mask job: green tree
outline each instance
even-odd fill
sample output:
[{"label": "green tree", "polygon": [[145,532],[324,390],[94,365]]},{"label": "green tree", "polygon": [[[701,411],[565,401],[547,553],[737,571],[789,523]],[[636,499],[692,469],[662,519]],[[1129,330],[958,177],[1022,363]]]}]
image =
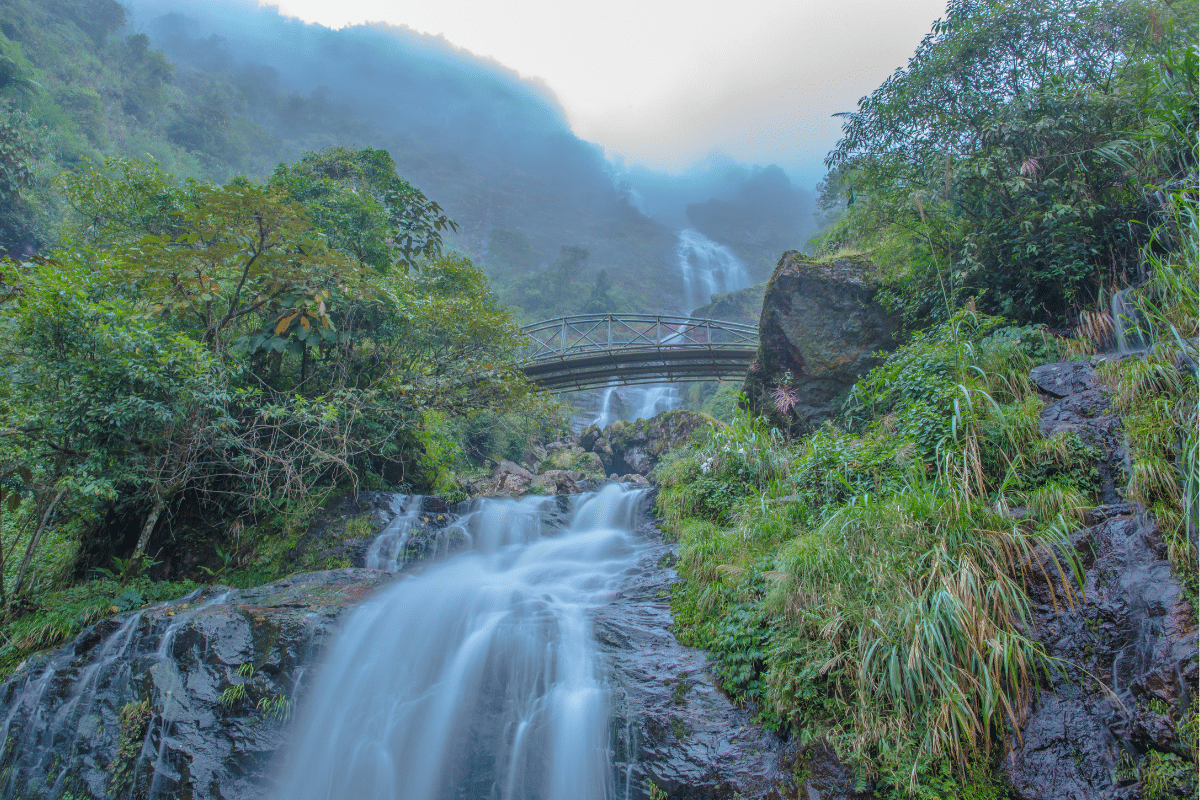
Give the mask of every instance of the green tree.
[{"label": "green tree", "polygon": [[[131,552],[136,562],[150,547],[169,510],[207,505],[213,514],[254,515],[307,505],[317,485],[355,484],[368,474],[417,483],[430,477],[420,467],[426,418],[450,420],[508,408],[531,390],[515,361],[522,342],[510,312],[491,293],[484,274],[461,255],[411,256],[415,270],[394,259],[380,266],[333,247],[309,217],[308,208],[276,183],[260,184],[239,177],[222,186],[192,182],[180,185],[165,171],[143,162],[112,160],[65,177],[60,183],[77,212],[73,247],[51,262],[11,263],[18,289],[0,317],[7,334],[4,355],[14,369],[4,377],[0,428],[13,434],[13,459],[32,464],[40,510],[116,508],[140,516],[140,532]],[[41,527],[28,541],[27,558],[36,549]]]},{"label": "green tree", "polygon": [[331,247],[354,257],[362,265],[386,272],[393,268],[405,269],[418,267],[421,259],[441,254],[443,230],[457,230],[455,223],[442,213],[441,207],[396,173],[394,162],[386,151],[370,148],[357,149],[338,147],[315,153],[307,153],[296,163],[278,165],[269,183],[303,204],[313,225],[324,234]]},{"label": "green tree", "polygon": [[1021,319],[1065,322],[1076,306],[1093,303],[1110,285],[1127,280],[1136,270],[1146,231],[1127,222],[1147,217],[1143,194],[1104,152],[1114,137],[1145,122],[1144,90],[1157,62],[1177,42],[1195,41],[1195,16],[1154,0],[1118,4],[1087,0],[954,0],[903,70],[899,70],[845,117],[842,139],[829,155],[823,209],[842,205],[846,210],[817,244],[819,249],[868,248],[908,280],[896,281],[901,296],[915,314],[945,317],[955,298],[978,294],[981,307]]},{"label": "green tree", "polygon": [[596,279],[592,286],[590,293],[580,312],[587,314],[613,312],[615,304],[611,294],[613,284],[608,275],[608,271],[602,269],[597,274]]}]

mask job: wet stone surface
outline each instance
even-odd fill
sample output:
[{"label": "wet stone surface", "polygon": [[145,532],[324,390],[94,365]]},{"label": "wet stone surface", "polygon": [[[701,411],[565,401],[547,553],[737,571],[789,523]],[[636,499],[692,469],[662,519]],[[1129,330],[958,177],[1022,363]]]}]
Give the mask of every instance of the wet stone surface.
[{"label": "wet stone surface", "polygon": [[1173,753],[1190,762],[1191,754],[1172,721],[1188,704],[1198,683],[1197,636],[1193,613],[1167,557],[1154,521],[1137,505],[1123,502],[1113,485],[1121,483],[1124,457],[1120,420],[1110,412],[1108,392],[1098,381],[1090,363],[1069,363],[1035,368],[1030,376],[1049,399],[1039,423],[1045,435],[1072,430],[1101,451],[1105,503],[1088,513],[1092,526],[1075,533],[1070,541],[1085,575],[1082,587],[1065,588],[1057,568],[1048,559],[1041,568],[1055,580],[1030,583],[1035,635],[1063,668],[1042,682],[1019,740],[1014,739],[1002,767],[1014,796],[1020,800],[1072,800],[1144,797],[1136,767],[1150,752]]},{"label": "wet stone surface", "polygon": [[1132,765],[1153,750],[1191,758],[1172,721],[1171,711],[1186,707],[1197,684],[1197,635],[1189,606],[1165,556],[1153,521],[1137,508],[1127,505],[1100,509],[1108,518],[1070,539],[1085,571],[1084,594],[1073,608],[1061,583],[1032,585],[1037,636],[1051,656],[1062,660],[1063,670],[1044,682],[1021,736],[1003,764],[1015,797],[1027,800],[1142,797]]},{"label": "wet stone surface", "polygon": [[596,614],[596,634],[607,660],[614,688],[612,742],[621,794],[628,787],[631,798],[645,798],[650,780],[674,800],[704,800],[796,797],[790,777],[778,768],[786,751],[782,740],[754,723],[749,713],[737,707],[716,688],[703,652],[680,645],[670,631],[669,589],[676,573],[666,565],[673,562],[674,547],[657,540],[657,533],[649,529],[642,533],[652,540],[616,598]]},{"label": "wet stone surface", "polygon": [[[304,672],[321,651],[341,614],[392,578],[372,570],[346,569],[302,574],[262,587],[241,591],[215,586],[178,600],[100,621],[63,648],[31,658],[0,688],[5,738],[2,797],[142,798],[248,798],[258,796],[258,781],[281,742],[288,699],[303,688]],[[146,703],[142,716],[128,713],[133,704]]]}]

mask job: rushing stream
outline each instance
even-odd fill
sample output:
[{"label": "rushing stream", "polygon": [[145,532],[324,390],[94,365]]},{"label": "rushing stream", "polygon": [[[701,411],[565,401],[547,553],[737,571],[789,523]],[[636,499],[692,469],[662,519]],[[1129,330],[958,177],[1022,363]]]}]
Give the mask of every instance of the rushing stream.
[{"label": "rushing stream", "polygon": [[640,547],[632,535],[640,494],[614,485],[580,498],[564,513],[555,497],[481,501],[459,520],[471,549],[397,582],[352,612],[306,698],[279,776],[279,800],[418,800],[452,798],[511,800],[607,800],[618,795],[609,752],[609,700],[606,678],[592,632],[589,611],[610,599],[619,581],[635,564]]}]

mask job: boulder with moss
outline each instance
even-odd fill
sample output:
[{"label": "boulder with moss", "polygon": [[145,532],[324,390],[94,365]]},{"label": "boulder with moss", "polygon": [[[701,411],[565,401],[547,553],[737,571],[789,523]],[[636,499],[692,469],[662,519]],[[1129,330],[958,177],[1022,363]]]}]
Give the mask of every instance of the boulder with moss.
[{"label": "boulder with moss", "polygon": [[743,390],[752,409],[796,430],[814,427],[835,413],[857,380],[884,360],[880,354],[896,349],[901,325],[899,314],[886,309],[878,300],[881,287],[877,269],[868,257],[857,255],[815,260],[790,250],[782,256],[766,288],[759,323],[759,354],[747,377]]},{"label": "boulder with moss", "polygon": [[640,419],[633,422],[619,421],[610,424],[602,430],[595,424],[583,430],[579,438],[579,446],[588,449],[602,464],[605,472],[610,475],[635,475],[647,476],[663,455],[689,441],[696,431],[704,427],[715,427],[716,423],[707,416],[684,410],[672,410],[663,412],[648,420]]}]

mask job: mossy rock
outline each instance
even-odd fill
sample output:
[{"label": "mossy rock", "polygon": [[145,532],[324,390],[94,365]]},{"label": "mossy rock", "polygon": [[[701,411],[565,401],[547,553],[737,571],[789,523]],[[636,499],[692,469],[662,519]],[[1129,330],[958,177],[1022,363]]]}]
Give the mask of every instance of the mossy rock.
[{"label": "mossy rock", "polygon": [[642,419],[632,422],[620,421],[612,423],[602,430],[594,424],[580,434],[580,446],[587,448],[603,463],[605,473],[621,475],[632,474],[647,476],[661,457],[668,452],[689,442],[698,430],[704,427],[716,428],[718,424],[711,417],[686,410],[670,410],[662,413],[648,420]]},{"label": "mossy rock", "polygon": [[588,452],[578,449],[571,450],[561,449],[550,453],[541,465],[541,472],[556,470],[571,472],[582,472],[594,474],[605,474],[605,465],[600,456],[593,452]]}]

